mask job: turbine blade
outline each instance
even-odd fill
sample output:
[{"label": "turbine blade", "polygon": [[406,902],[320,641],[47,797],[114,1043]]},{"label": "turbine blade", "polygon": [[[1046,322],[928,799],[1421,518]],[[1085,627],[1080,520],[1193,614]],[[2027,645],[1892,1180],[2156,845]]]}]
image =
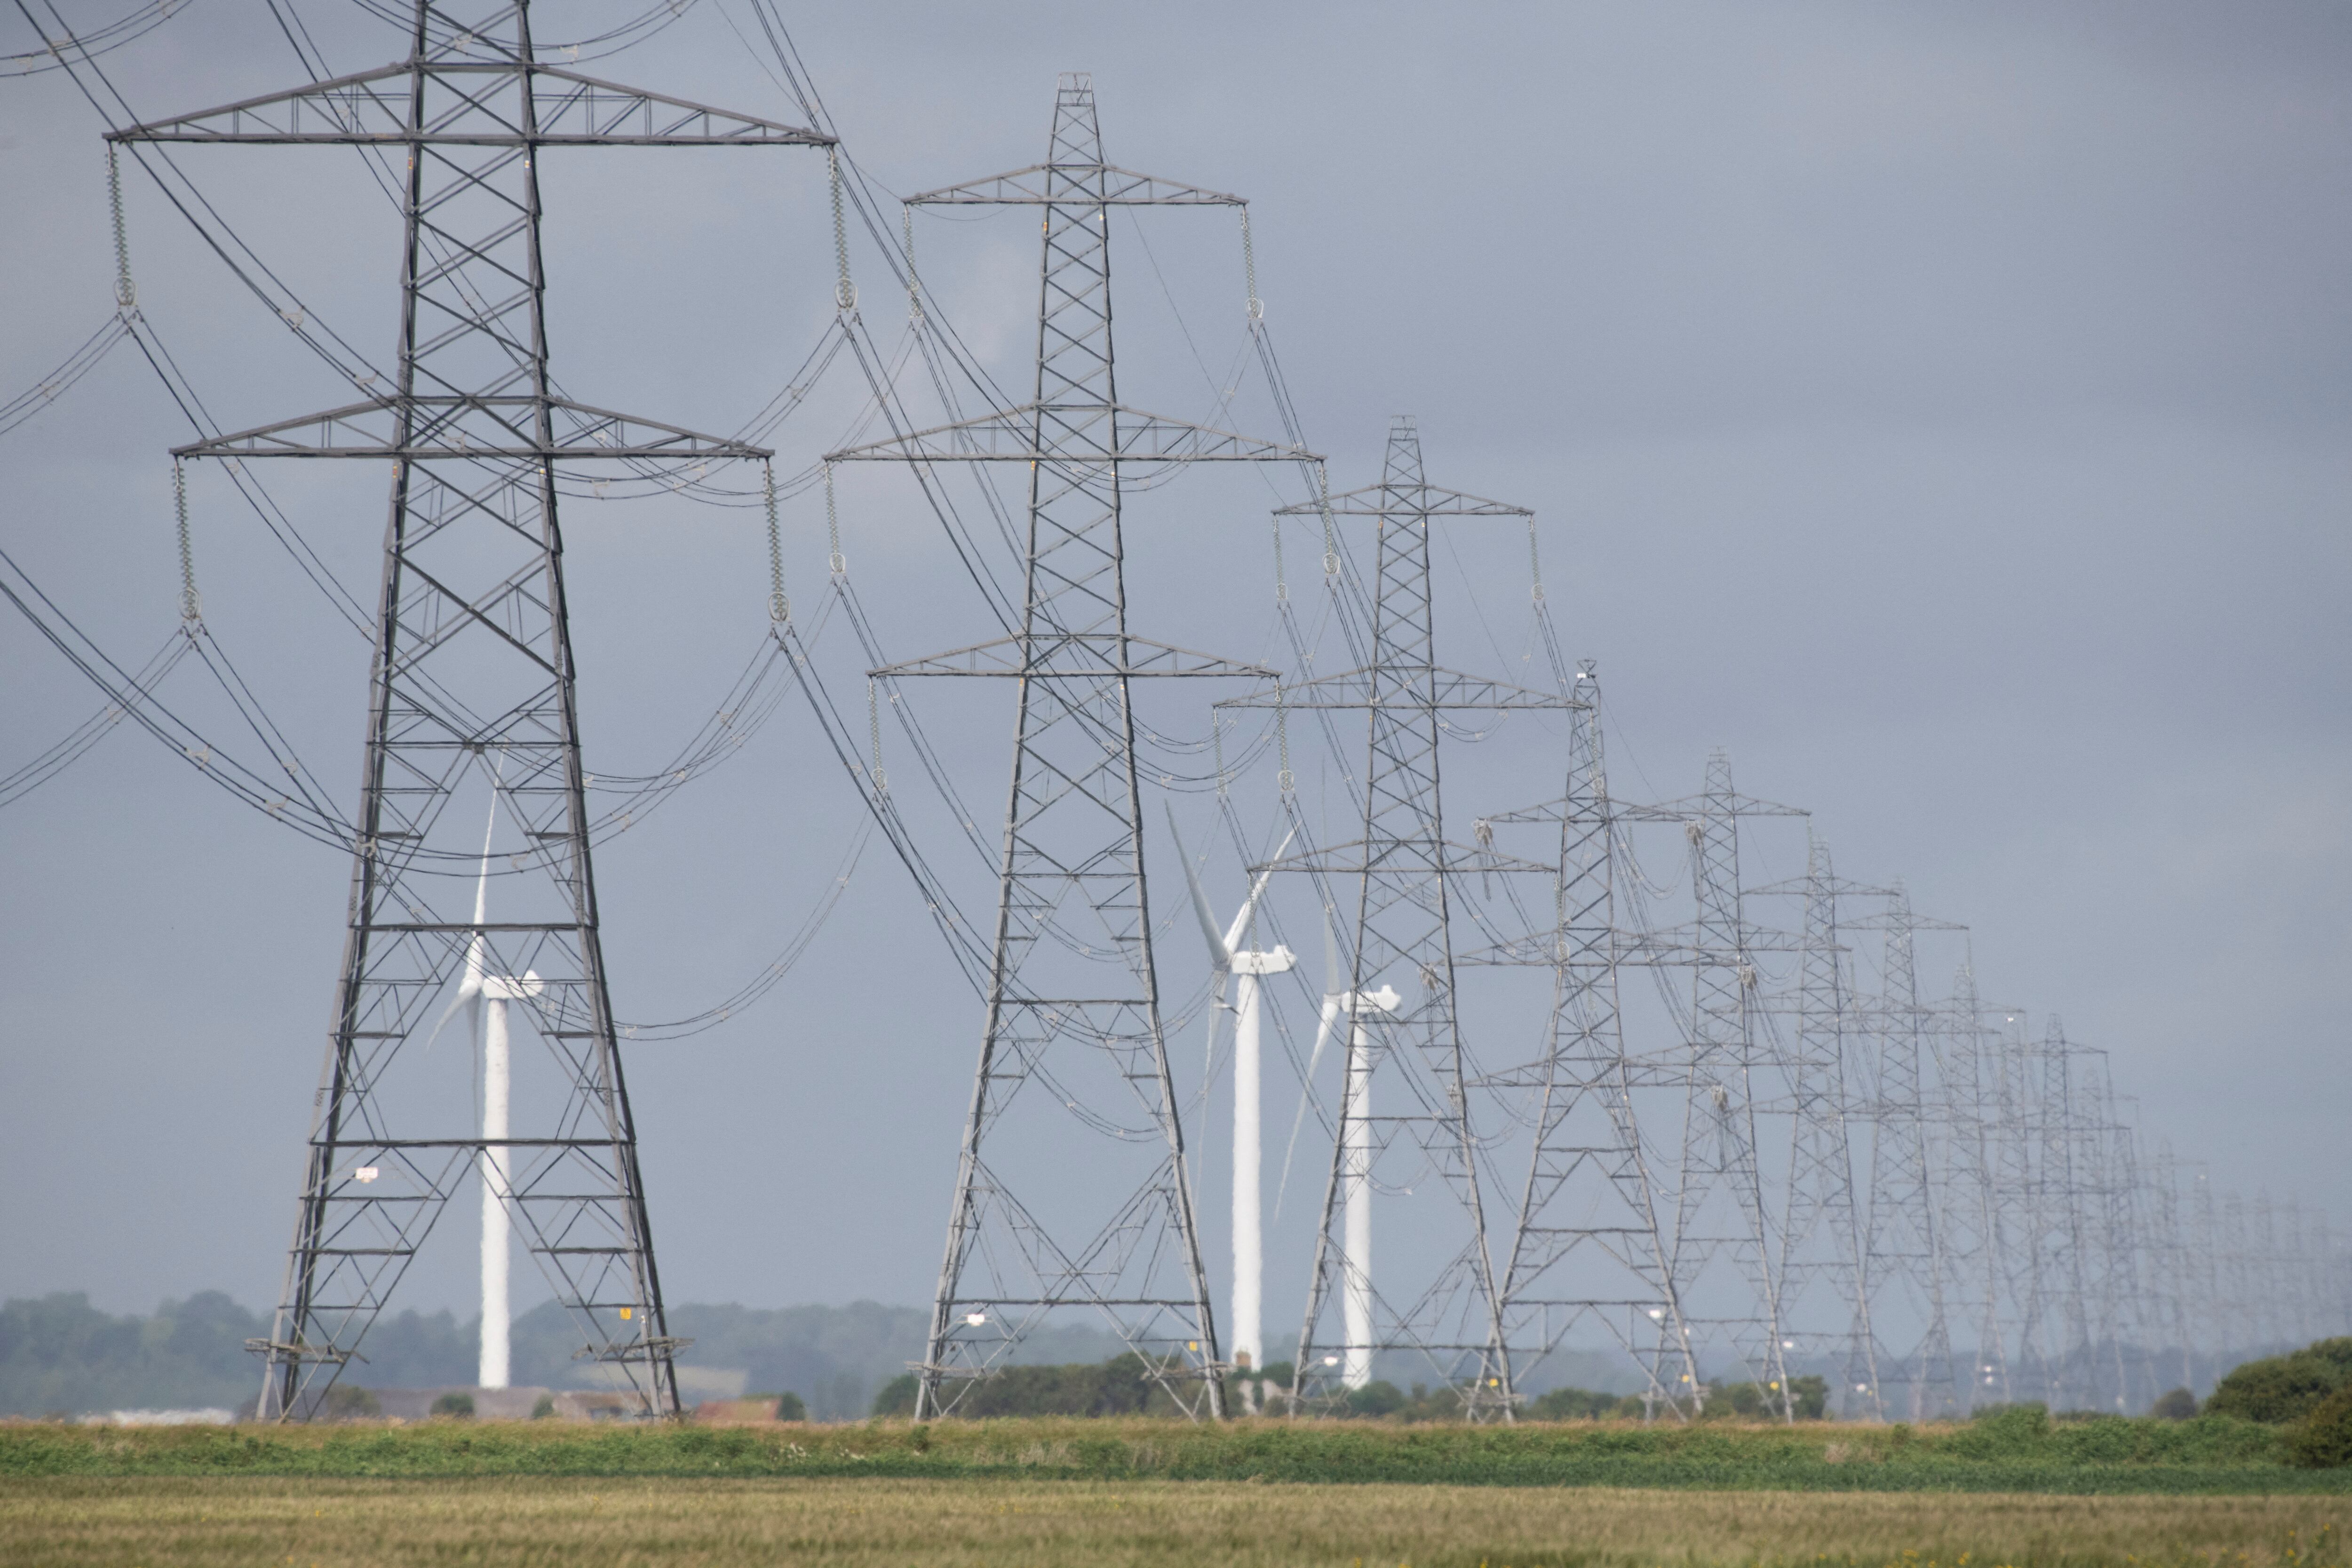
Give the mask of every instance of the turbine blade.
[{"label": "turbine blade", "polygon": [[[1313,1093],[1313,1075],[1332,1034],[1336,1019],[1341,1011],[1336,977],[1322,999],[1318,1031],[1303,1082],[1300,1100],[1284,1156],[1273,1216],[1278,1222],[1297,1143]],[[1332,962],[1336,976],[1336,958]],[[1327,945],[1329,934],[1327,923]]]},{"label": "turbine blade", "polygon": [[1223,939],[1223,946],[1229,954],[1239,950],[1239,945],[1246,935],[1256,905],[1274,872],[1273,862],[1278,862],[1297,831],[1294,827],[1269,859],[1269,866],[1257,877],[1244,904]]},{"label": "turbine blade", "polygon": [[1209,948],[1213,968],[1223,972],[1230,967],[1232,951],[1230,944],[1221,936],[1198,880],[1192,862],[1185,848],[1171,806],[1162,802],[1184,871],[1192,905]]}]

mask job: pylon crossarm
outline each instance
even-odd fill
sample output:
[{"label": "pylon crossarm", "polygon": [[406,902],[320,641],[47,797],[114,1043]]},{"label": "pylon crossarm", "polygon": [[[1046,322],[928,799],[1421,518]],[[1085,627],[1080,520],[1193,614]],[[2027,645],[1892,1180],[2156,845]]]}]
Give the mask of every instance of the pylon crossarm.
[{"label": "pylon crossarm", "polygon": [[[546,409],[567,417],[563,438],[542,445],[530,434],[541,400],[527,395],[383,397],[200,441],[172,450],[175,457],[371,457],[420,460],[501,459],[575,461],[632,459],[765,460],[772,450],[562,399],[546,399]],[[408,439],[399,439],[402,410],[410,413]]]},{"label": "pylon crossarm", "polygon": [[1688,813],[1672,808],[1619,801],[1604,798],[1593,802],[1575,801],[1566,798],[1487,815],[1484,820],[1494,825],[1537,823],[1557,825],[1570,820],[1598,820],[1601,815],[1617,821],[1679,822],[1686,820]]},{"label": "pylon crossarm", "polygon": [[1486,517],[1532,518],[1532,509],[1436,486],[1372,485],[1328,497],[1277,508],[1276,516],[1320,516],[1324,514],[1366,517]]},{"label": "pylon crossarm", "polygon": [[[957,204],[1153,205],[1246,205],[1246,199],[1103,163],[1080,164],[1051,163],[1035,165],[907,197],[906,205]],[[1066,185],[1070,182],[1081,183],[1083,194],[1073,195]]]},{"label": "pylon crossarm", "polygon": [[1161,676],[1275,678],[1276,672],[1131,635],[1069,632],[1005,637],[866,672],[874,679],[934,675],[1040,677],[1108,676],[1129,677]]},{"label": "pylon crossarm", "polygon": [[1581,699],[1554,692],[1541,692],[1486,677],[1440,668],[1432,671],[1428,697],[1410,689],[1403,695],[1374,699],[1375,689],[1393,692],[1398,678],[1393,673],[1358,669],[1289,686],[1245,695],[1219,702],[1220,708],[1391,709],[1476,710],[1480,711],[1569,710],[1584,706]]},{"label": "pylon crossarm", "polygon": [[1252,877],[1266,872],[1305,872],[1330,875],[1410,871],[1461,876],[1486,873],[1556,876],[1558,867],[1450,841],[1438,841],[1433,846],[1384,841],[1370,846],[1360,841],[1319,848],[1245,868]]},{"label": "pylon crossarm", "polygon": [[826,455],[824,461],[1024,462],[1081,468],[1096,464],[1171,461],[1244,461],[1320,462],[1320,456],[1302,447],[1249,436],[1118,404],[1034,402]]},{"label": "pylon crossarm", "polygon": [[[415,59],[107,134],[117,142],[197,142],[282,145],[659,146],[832,145],[836,139],[820,132],[614,84],[558,68],[517,60]],[[535,130],[493,101],[494,90],[527,72],[534,79]],[[436,106],[436,120],[414,124],[410,89],[420,72],[457,93],[455,103]],[[536,90],[541,81],[562,84],[552,92]],[[468,78],[478,78],[479,89],[468,90]]]}]

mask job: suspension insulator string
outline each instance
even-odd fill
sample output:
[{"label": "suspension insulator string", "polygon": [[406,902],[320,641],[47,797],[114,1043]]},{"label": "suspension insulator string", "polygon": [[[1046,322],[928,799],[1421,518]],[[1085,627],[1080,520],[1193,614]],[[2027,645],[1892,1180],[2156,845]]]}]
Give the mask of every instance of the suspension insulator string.
[{"label": "suspension insulator string", "polygon": [[1335,520],[1330,505],[1327,469],[1318,462],[1317,468],[1319,509],[1323,524],[1325,543],[1324,570],[1328,578],[1335,578],[1340,569]]},{"label": "suspension insulator string", "polygon": [[887,777],[883,767],[878,712],[877,684],[869,676],[867,683],[870,740],[872,751],[871,776],[877,793],[887,792]]},{"label": "suspension insulator string", "polygon": [[844,205],[844,193],[838,146],[828,147],[832,213],[838,276],[835,293],[837,308],[842,314],[855,310],[857,296],[850,273]]},{"label": "suspension insulator string", "polygon": [[200,600],[194,578],[192,539],[184,464],[175,456],[173,470],[177,540],[182,585],[181,612],[184,627],[192,630],[201,624],[202,618]]},{"label": "suspension insulator string", "polygon": [[835,489],[833,466],[829,463],[824,467],[826,516],[829,541],[829,570],[836,579],[845,573],[845,561],[841,547]]},{"label": "suspension insulator string", "polygon": [[1278,790],[1286,799],[1295,792],[1295,779],[1291,768],[1287,730],[1287,710],[1284,698],[1284,689],[1278,679],[1276,685],[1276,705],[1279,766],[1278,776]]},{"label": "suspension insulator string", "polygon": [[919,327],[925,322],[919,277],[916,268],[914,231],[911,204],[903,204],[902,212],[903,246],[907,267],[908,293],[910,321]]},{"label": "suspension insulator string", "polygon": [[1530,563],[1532,601],[1541,605],[1545,597],[1541,573],[1535,519],[1531,515],[1528,520],[1528,526]]},{"label": "suspension insulator string", "polygon": [[107,148],[109,191],[117,271],[115,293],[120,311],[129,312],[135,308],[135,288],[128,258],[126,224],[120,175],[117,144],[109,142]]},{"label": "suspension insulator string", "polygon": [[1245,274],[1246,301],[1246,314],[1251,321],[1263,320],[1264,304],[1258,296],[1249,208],[1244,203],[1238,206]]},{"label": "suspension insulator string", "polygon": [[777,497],[772,462],[763,464],[763,482],[772,580],[771,610],[772,624],[781,627],[790,621],[790,606],[784,585]]},{"label": "suspension insulator string", "polygon": [[1284,554],[1281,516],[1277,513],[1272,518],[1274,560],[1276,577],[1275,598],[1277,604],[1288,602],[1288,594]]}]

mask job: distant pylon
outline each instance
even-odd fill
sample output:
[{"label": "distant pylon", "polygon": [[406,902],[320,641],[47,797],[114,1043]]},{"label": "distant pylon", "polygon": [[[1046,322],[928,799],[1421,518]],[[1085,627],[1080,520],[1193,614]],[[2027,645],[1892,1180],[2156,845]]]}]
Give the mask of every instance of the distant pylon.
[{"label": "distant pylon", "polygon": [[[1667,1234],[1671,1277],[1695,1337],[1721,1333],[1760,1383],[1790,1387],[1780,1296],[1780,1258],[1758,1157],[1756,1118],[1759,1054],[1757,1038],[1758,970],[1741,904],[1738,823],[1744,816],[1802,814],[1738,795],[1733,786],[1728,758],[1719,750],[1707,760],[1705,792],[1685,805],[1696,914],[1689,946],[1695,988],[1688,1040],[1665,1057],[1680,1073],[1685,1101],[1679,1168]],[[1706,1283],[1727,1257],[1738,1282]]]},{"label": "distant pylon", "polygon": [[[1431,524],[1452,517],[1528,517],[1528,510],[1428,485],[1413,422],[1401,417],[1391,425],[1380,484],[1286,510],[1377,519],[1371,662],[1365,667],[1225,706],[1367,711],[1370,727],[1362,837],[1351,843],[1311,849],[1277,862],[1282,870],[1310,872],[1321,886],[1355,878],[1344,1092],[1296,1364],[1296,1395],[1311,1399],[1361,1384],[1379,1352],[1408,1352],[1458,1393],[1472,1418],[1508,1416],[1512,1392],[1464,1069],[1448,882],[1470,868],[1550,876],[1552,868],[1469,849],[1446,841],[1439,780],[1440,713],[1451,709],[1567,709],[1573,699],[1455,673],[1436,664],[1430,569]],[[1363,1270],[1373,1213],[1401,1211],[1420,1170],[1429,1171],[1445,1197],[1420,1207],[1435,1211],[1437,1269]],[[1335,1344],[1322,1318],[1334,1297],[1349,1307],[1344,1343]]]},{"label": "distant pylon", "polygon": [[[285,1289],[267,1340],[263,1418],[310,1415],[359,1347],[446,1204],[494,1146],[512,1159],[507,1210],[593,1360],[618,1367],[650,1414],[677,1410],[671,1353],[600,944],[557,508],[561,465],[622,460],[658,464],[767,458],[766,450],[571,402],[549,382],[539,155],[550,148],[810,145],[829,136],[606,83],[537,60],[526,0],[457,10],[437,0],[415,0],[405,58],[388,67],[116,133],[117,141],[350,146],[392,150],[404,220],[400,357],[391,387],[350,367],[361,402],[179,448],[176,456],[367,458],[390,462],[393,480],[346,944]],[[473,1126],[461,1061],[405,1048],[478,944],[492,973],[544,977],[540,994],[516,998],[547,1052],[522,1098],[528,1131],[499,1140]],[[451,800],[472,775],[497,786],[508,830],[500,922],[467,918],[478,854]]]},{"label": "distant pylon", "polygon": [[1619,970],[1629,945],[1616,912],[1616,841],[1620,816],[1647,814],[1617,802],[1607,783],[1598,675],[1589,661],[1575,673],[1567,789],[1560,800],[1489,817],[1492,825],[1558,822],[1560,832],[1555,930],[1465,958],[1466,962],[1544,964],[1555,969],[1545,1053],[1536,1062],[1487,1074],[1481,1087],[1494,1092],[1533,1092],[1536,1106],[1528,1166],[1498,1281],[1509,1365],[1525,1377],[1582,1324],[1598,1324],[1643,1369],[1647,1404],[1681,1409],[1699,1382],[1699,1367],[1671,1274],[1633,1092],[1651,1081],[1627,1055],[1620,1010]]},{"label": "distant pylon", "polygon": [[[1861,1045],[1859,1019],[1839,923],[1839,893],[1827,844],[1810,837],[1801,949],[1796,1040],[1781,1064],[1788,1076],[1791,1148],[1782,1207],[1780,1290],[1776,1305],[1783,1327],[1780,1347],[1837,1353],[1842,1375],[1837,1406],[1884,1419],[1885,1410],[1864,1254],[1864,1218],[1856,1197],[1849,1127],[1859,1106],[1848,1093],[1847,1056]],[[1824,1343],[1807,1343],[1808,1295],[1822,1298],[1822,1318],[1837,1324]],[[1771,1402],[1792,1413],[1791,1395]]]},{"label": "distant pylon", "polygon": [[[1905,1387],[1906,1415],[1913,1422],[1955,1415],[1964,1403],[1956,1378],[1946,1291],[1949,1276],[1946,1228],[1940,1218],[1945,1190],[1952,1176],[1930,1119],[1929,1016],[1917,993],[1916,932],[1929,926],[1956,930],[1946,922],[1924,920],[1912,908],[1907,891],[1898,880],[1883,917],[1882,988],[1872,1028],[1876,1049],[1874,1092],[1864,1107],[1870,1141],[1865,1269],[1876,1301],[1899,1292],[1917,1334],[1914,1348],[1897,1359],[1895,1375]],[[1888,1333],[1883,1311],[1873,1317],[1879,1333]]]},{"label": "distant pylon", "polygon": [[927,675],[1001,676],[1017,681],[1018,713],[983,1034],[917,1396],[918,1417],[945,1414],[1054,1310],[1074,1306],[1111,1325],[1183,1408],[1222,1415],[1221,1354],[1163,1030],[1146,881],[1130,683],[1140,677],[1274,676],[1271,670],[1193,653],[1129,632],[1122,538],[1123,471],[1135,465],[1212,460],[1311,462],[1312,453],[1136,410],[1119,403],[1114,371],[1108,214],[1116,206],[1242,206],[1242,198],[1127,171],[1105,162],[1090,76],[1061,77],[1045,163],[908,198],[910,204],[1040,207],[1043,247],[1034,398],[1021,407],[830,455],[827,461],[1004,462],[1026,465],[1030,483],[1021,625],[998,640],[870,672],[881,683]]}]

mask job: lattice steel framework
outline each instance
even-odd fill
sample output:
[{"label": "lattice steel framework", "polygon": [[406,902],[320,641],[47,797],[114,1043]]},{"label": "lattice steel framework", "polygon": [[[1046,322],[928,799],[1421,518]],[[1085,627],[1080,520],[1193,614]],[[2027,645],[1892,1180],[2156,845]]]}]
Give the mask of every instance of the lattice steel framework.
[{"label": "lattice steel framework", "polygon": [[1148,903],[1130,682],[1147,676],[1272,678],[1271,671],[1152,642],[1129,632],[1122,536],[1122,473],[1140,463],[1317,460],[1310,453],[1125,407],[1117,398],[1108,216],[1114,206],[1242,206],[1242,199],[1105,163],[1090,78],[1061,78],[1045,163],[909,198],[910,204],[1040,208],[1043,250],[1034,399],[1020,407],[832,455],[827,461],[1016,462],[1031,468],[1023,620],[1013,635],[871,672],[880,682],[921,675],[999,675],[1017,682],[1014,751],[984,1030],[918,1395],[918,1416],[945,1414],[1053,1310],[1092,1308],[1139,1354],[1184,1408],[1223,1414],[1217,1331],[1201,1252],[1162,1023]]},{"label": "lattice steel framework", "polygon": [[[1848,1080],[1848,1057],[1861,1044],[1853,980],[1840,925],[1840,894],[1849,891],[1834,874],[1828,845],[1811,837],[1804,882],[1796,1039],[1780,1063],[1788,1079],[1790,1142],[1780,1228],[1780,1287],[1773,1306],[1783,1321],[1780,1348],[1834,1354],[1843,1364],[1838,1406],[1884,1418],[1885,1404],[1871,1306],[1872,1281],[1865,1268],[1864,1205],[1857,1199],[1849,1117],[1858,1106]],[[1824,1298],[1822,1317],[1845,1320],[1825,1334],[1809,1332],[1811,1298]]]},{"label": "lattice steel framework", "polygon": [[[1876,1300],[1899,1291],[1919,1331],[1914,1348],[1880,1365],[1880,1375],[1905,1388],[1907,1418],[1915,1422],[1956,1414],[1963,1402],[1956,1381],[1947,1297],[1946,1228],[1939,1217],[1950,1172],[1931,1123],[1931,1014],[1917,993],[1916,933],[1924,928],[1958,930],[1958,926],[1917,916],[1899,880],[1877,924],[1884,935],[1880,993],[1870,1009],[1876,1072],[1862,1106],[1870,1139],[1864,1270]],[[1874,1325],[1884,1337],[1886,1315],[1881,1312]]]},{"label": "lattice steel framework", "polygon": [[[1780,1259],[1758,1156],[1756,1107],[1759,1096],[1757,1025],[1759,973],[1741,903],[1738,823],[1742,817],[1803,813],[1740,795],[1733,786],[1728,758],[1717,751],[1707,760],[1705,791],[1690,802],[1685,825],[1691,853],[1696,916],[1690,934],[1693,1003],[1688,1040],[1669,1058],[1685,1094],[1678,1176],[1667,1233],[1670,1275],[1685,1310],[1684,1322],[1696,1338],[1724,1334],[1761,1383],[1789,1387],[1780,1295]],[[1700,1294],[1700,1282],[1727,1258],[1747,1290],[1745,1312],[1711,1311]]]},{"label": "lattice steel framework", "polygon": [[[1457,1009],[1448,880],[1471,870],[1552,875],[1552,868],[1447,841],[1440,789],[1440,713],[1449,709],[1569,709],[1575,699],[1448,671],[1436,664],[1429,550],[1432,521],[1447,517],[1528,518],[1528,510],[1427,484],[1415,425],[1402,417],[1391,426],[1381,483],[1284,513],[1373,517],[1377,523],[1370,663],[1364,667],[1227,705],[1367,711],[1370,729],[1362,836],[1354,842],[1316,849],[1276,862],[1281,869],[1358,880],[1346,1009],[1350,1091],[1343,1095],[1304,1316],[1293,1396],[1308,1401],[1336,1395],[1345,1376],[1321,1319],[1335,1294],[1370,1300],[1369,1343],[1343,1345],[1360,1364],[1384,1351],[1412,1352],[1460,1393],[1473,1419],[1510,1413],[1510,1370],[1479,1182]],[[1393,1270],[1365,1279],[1341,1237],[1350,1192],[1366,1188],[1388,1204],[1402,1197],[1425,1161],[1459,1208],[1443,1265],[1400,1291]],[[1400,996],[1392,1010],[1367,1001],[1392,988]]]},{"label": "lattice steel framework", "polygon": [[1547,963],[1555,969],[1546,1055],[1535,1063],[1487,1074],[1481,1087],[1533,1093],[1536,1107],[1527,1179],[1521,1189],[1514,1234],[1497,1284],[1508,1364],[1524,1374],[1549,1355],[1580,1323],[1597,1322],[1643,1368],[1650,1405],[1679,1408],[1683,1391],[1700,1386],[1699,1365],[1671,1273],[1633,1092],[1653,1077],[1625,1051],[1618,976],[1625,945],[1616,909],[1617,836],[1621,817],[1654,818],[1654,810],[1616,801],[1607,780],[1597,674],[1588,660],[1577,671],[1566,793],[1559,801],[1491,816],[1494,825],[1558,822],[1560,831],[1555,932],[1466,958],[1464,962]]},{"label": "lattice steel framework", "polygon": [[[569,401],[550,384],[537,157],[546,148],[811,145],[831,141],[816,132],[604,82],[535,59],[527,0],[468,9],[416,0],[404,59],[386,67],[116,133],[121,141],[350,146],[388,152],[404,213],[400,343],[394,387],[358,376],[362,402],[179,448],[180,456],[383,458],[393,474],[345,949],[286,1283],[265,1355],[264,1417],[308,1416],[353,1356],[436,1221],[489,1147],[471,1124],[463,1051],[433,1058],[415,1040],[478,939],[493,974],[538,977],[543,988],[520,1006],[547,1050],[535,1080],[519,1061],[507,1212],[596,1360],[616,1367],[650,1413],[676,1412],[676,1378],[599,936],[557,510],[558,464],[765,459],[765,450]],[[476,818],[446,810],[467,784],[494,792],[502,821],[495,922],[475,917]]]}]

